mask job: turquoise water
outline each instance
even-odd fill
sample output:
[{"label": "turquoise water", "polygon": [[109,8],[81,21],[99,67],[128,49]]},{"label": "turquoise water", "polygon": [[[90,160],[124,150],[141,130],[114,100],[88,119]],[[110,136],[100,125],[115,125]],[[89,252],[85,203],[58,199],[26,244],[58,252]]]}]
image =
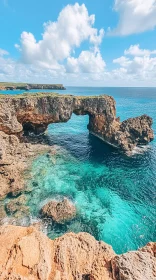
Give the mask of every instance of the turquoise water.
[{"label": "turquoise water", "polygon": [[[143,149],[141,149],[131,157],[126,157],[89,134],[87,130],[88,116],[79,116],[73,115],[70,121],[64,124],[57,124],[49,125],[47,134],[41,139],[50,145],[56,144],[58,146],[56,154],[51,157],[48,153],[38,157],[32,164],[31,172],[32,178],[27,182],[32,189],[31,193],[27,194],[32,216],[39,217],[39,213],[43,204],[52,199],[66,196],[72,200],[75,204],[77,209],[77,215],[74,220],[64,225],[51,224],[48,228],[48,233],[49,237],[54,238],[68,231],[86,231],[94,235],[98,240],[102,240],[112,245],[114,250],[118,253],[122,253],[128,250],[132,250],[142,246],[151,241],[156,241],[155,220],[156,161],[156,141],[154,141]],[[156,134],[156,88],[77,88],[67,87],[67,91],[60,91],[62,95],[68,93],[78,95],[97,95],[105,93],[113,96],[117,103],[117,114],[123,120],[129,117],[137,116],[145,113],[150,115],[154,121],[153,127]]]}]

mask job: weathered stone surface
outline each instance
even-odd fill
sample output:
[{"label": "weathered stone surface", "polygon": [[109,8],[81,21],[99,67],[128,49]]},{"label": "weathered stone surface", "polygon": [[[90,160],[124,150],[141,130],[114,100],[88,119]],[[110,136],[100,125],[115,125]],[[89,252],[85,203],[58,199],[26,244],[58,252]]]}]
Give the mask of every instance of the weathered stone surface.
[{"label": "weathered stone surface", "polygon": [[27,228],[8,226],[3,226],[0,230],[0,242],[1,246],[0,255],[0,279],[2,280],[6,279],[35,280],[71,280],[90,279],[109,280],[111,279],[110,262],[111,258],[115,255],[111,247],[102,242],[98,242],[91,236],[85,233],[75,234],[71,233],[67,234],[60,238],[53,241],[49,239],[40,232],[36,231],[33,227]]},{"label": "weathered stone surface", "polygon": [[52,267],[51,268],[52,262],[52,246],[53,242],[51,241],[45,236],[43,234],[36,231],[32,228],[26,228],[11,226],[2,226],[0,229],[0,242],[1,246],[0,255],[0,279],[3,280],[36,280],[51,280],[50,276]]},{"label": "weathered stone surface", "polygon": [[[24,161],[19,159],[19,157],[17,161],[17,155],[19,152],[19,148],[20,144],[18,138],[14,135],[8,135],[3,132],[0,131],[0,144],[1,142],[0,151],[0,198],[1,198],[5,197],[8,193],[12,194],[16,194],[20,193],[21,189],[23,188],[24,182],[22,176],[22,170],[23,170],[25,166]],[[22,153],[22,149],[21,148],[20,153]]]},{"label": "weathered stone surface", "polygon": [[0,199],[4,198],[7,194],[11,194],[11,195],[15,196],[21,193],[22,189],[23,190],[25,185],[23,177],[23,173],[25,169],[27,169],[32,159],[38,154],[43,152],[48,151],[52,153],[55,151],[55,148],[44,145],[38,144],[34,145],[26,143],[20,143],[18,138],[14,135],[10,135],[3,133],[5,132],[0,131],[0,187]]},{"label": "weathered stone surface", "polygon": [[3,280],[55,280],[133,280],[155,280],[155,260],[153,252],[154,244],[148,245],[146,247],[134,252],[130,252],[120,256],[117,256],[114,252],[111,247],[103,242],[96,241],[93,237],[86,233],[78,233],[80,234],[69,233],[57,239],[53,240],[48,239],[43,233],[39,232],[33,227],[26,228],[11,226],[2,226],[0,229],[0,242],[1,246],[0,255],[0,279]]},{"label": "weathered stone surface", "polygon": [[149,242],[147,245],[140,249],[138,250],[144,252],[148,252],[149,253],[155,257],[156,257],[156,242]]},{"label": "weathered stone surface", "polygon": [[152,280],[156,279],[156,260],[154,252],[156,247],[156,243],[149,243],[148,245],[138,251],[130,252],[127,253],[119,256],[117,256],[113,259],[112,260],[112,265],[113,279],[122,280]]},{"label": "weathered stone surface", "polygon": [[2,162],[7,164],[7,159],[9,163],[10,160],[10,156],[13,156],[15,154],[19,144],[19,141],[17,137],[13,135],[8,135],[1,131],[0,132],[0,155],[1,165],[2,163]]},{"label": "weathered stone surface", "polygon": [[61,95],[50,93],[40,93],[36,94],[29,94],[14,96],[0,96],[0,129],[7,134],[13,134],[18,135],[24,133],[26,134],[30,132],[37,134],[44,133],[49,123],[66,122],[71,118],[72,113],[79,115],[89,114],[89,123],[88,127],[89,131],[106,142],[116,147],[125,152],[134,150],[132,149],[140,144],[146,144],[153,140],[154,136],[151,126],[152,126],[152,119],[145,115],[137,118],[129,119],[121,123],[118,118],[116,118],[115,100],[111,97],[106,95],[87,97],[82,97],[67,95]]},{"label": "weathered stone surface", "polygon": [[72,202],[70,201],[66,198],[65,198],[61,201],[57,201],[55,200],[51,201],[42,207],[41,212],[43,216],[49,217],[55,221],[55,222],[60,223],[65,223],[65,222],[74,218],[76,214],[76,209]]},{"label": "weathered stone surface", "polygon": [[[127,146],[125,142],[121,143],[121,147],[123,144],[123,149],[128,150],[128,149],[131,150],[135,147],[134,146],[147,144],[148,143],[153,139],[153,132],[151,129],[152,124],[152,120],[149,116],[145,115],[142,115],[144,116],[133,118],[131,118],[127,120],[122,122],[120,126],[120,129],[123,133],[125,137],[127,144]],[[129,139],[128,141],[126,140]]]},{"label": "weathered stone surface", "polygon": [[73,280],[85,279],[94,280],[112,280],[111,273],[111,261],[110,263],[111,258],[115,256],[115,254],[111,247],[103,242],[98,242],[90,235],[86,233],[78,233],[80,234],[69,233],[55,240],[53,245],[54,251],[55,269],[53,273],[54,276],[58,275],[58,279],[62,280],[66,279]]},{"label": "weathered stone surface", "polygon": [[0,223],[1,225],[1,221],[6,217],[6,213],[3,205],[1,205],[0,208]]}]

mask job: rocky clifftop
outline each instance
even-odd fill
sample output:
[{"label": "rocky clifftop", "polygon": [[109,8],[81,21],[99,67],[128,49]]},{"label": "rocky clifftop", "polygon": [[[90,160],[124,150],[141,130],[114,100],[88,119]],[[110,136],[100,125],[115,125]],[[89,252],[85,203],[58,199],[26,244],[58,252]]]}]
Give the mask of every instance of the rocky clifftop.
[{"label": "rocky clifftop", "polygon": [[152,280],[156,279],[156,264],[155,260],[156,248],[156,243],[150,243],[146,246],[138,251],[131,252],[117,256],[110,246],[103,242],[98,242],[90,235],[86,233],[81,233],[77,234],[69,233],[57,239],[53,240],[48,239],[44,234],[38,231],[33,227],[28,228],[11,226],[2,226],[0,229],[0,242],[1,246],[0,255],[0,279],[3,280],[55,280],[133,280]]},{"label": "rocky clifftop", "polygon": [[40,93],[36,94],[28,94],[9,96],[0,95],[0,130],[7,134],[22,135],[23,133],[27,134],[31,132],[37,134],[44,133],[50,123],[67,122],[71,117],[72,113],[79,115],[89,115],[89,122],[88,127],[89,131],[109,144],[125,152],[131,151],[138,145],[143,145],[148,143],[153,140],[154,136],[152,128],[152,120],[147,114],[140,117],[132,118],[122,122],[116,116],[115,100],[111,97],[106,95],[86,97],[73,96],[69,95],[60,95],[52,93]]}]

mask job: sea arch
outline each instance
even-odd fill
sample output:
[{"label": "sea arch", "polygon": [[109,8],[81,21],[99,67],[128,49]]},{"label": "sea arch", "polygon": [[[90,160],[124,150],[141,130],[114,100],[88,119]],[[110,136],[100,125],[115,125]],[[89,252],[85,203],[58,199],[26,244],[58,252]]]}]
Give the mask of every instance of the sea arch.
[{"label": "sea arch", "polygon": [[120,119],[116,117],[116,106],[114,98],[106,95],[94,96],[82,96],[62,95],[51,93],[42,93],[32,94],[28,93],[23,95],[1,96],[0,99],[0,106],[1,110],[0,121],[0,130],[2,130],[8,134],[22,135],[25,131],[31,131],[38,135],[45,132],[48,125],[52,123],[67,122],[73,113],[77,115],[89,115],[88,131],[98,137],[107,143],[116,147],[125,152],[131,151],[136,146],[142,144],[146,144],[153,140],[154,136],[152,128],[152,120],[149,116],[145,115],[136,118],[132,118],[120,123]]}]

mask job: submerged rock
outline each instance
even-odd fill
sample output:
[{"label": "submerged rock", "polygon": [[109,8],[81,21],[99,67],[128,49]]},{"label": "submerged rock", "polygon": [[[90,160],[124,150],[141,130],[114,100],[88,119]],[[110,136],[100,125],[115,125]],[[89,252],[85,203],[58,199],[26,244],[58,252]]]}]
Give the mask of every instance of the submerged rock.
[{"label": "submerged rock", "polygon": [[98,242],[90,235],[86,233],[81,233],[77,234],[71,233],[66,234],[61,237],[54,240],[50,240],[42,233],[38,231],[33,227],[2,226],[0,229],[0,242],[1,246],[0,255],[0,280],[16,280],[18,279],[23,280],[27,279],[28,280],[155,280],[156,263],[153,251],[154,243],[149,244],[138,251],[131,252],[118,256],[115,253],[110,246],[103,242]]},{"label": "submerged rock", "polygon": [[73,219],[76,215],[76,209],[72,202],[70,201],[66,198],[65,198],[61,201],[57,201],[55,200],[51,201],[42,207],[41,212],[43,216],[49,217],[53,220],[58,223],[64,223],[69,220]]},{"label": "submerged rock", "polygon": [[20,196],[14,199],[10,200],[10,202],[8,202],[5,206],[7,213],[13,215],[17,218],[21,218],[24,215],[29,213],[29,207],[24,204],[26,204],[26,200],[27,200],[25,196],[23,195]]}]

